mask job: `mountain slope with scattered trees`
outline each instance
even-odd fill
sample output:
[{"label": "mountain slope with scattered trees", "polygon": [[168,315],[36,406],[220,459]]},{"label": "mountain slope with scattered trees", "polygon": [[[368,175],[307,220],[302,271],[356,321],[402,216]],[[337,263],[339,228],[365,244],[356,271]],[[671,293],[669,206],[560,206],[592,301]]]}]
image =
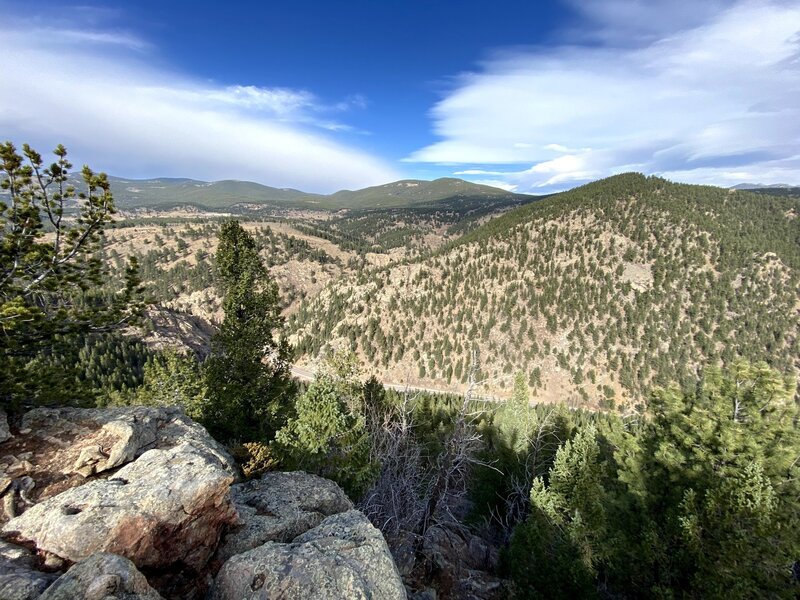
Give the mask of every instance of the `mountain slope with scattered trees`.
[{"label": "mountain slope with scattered trees", "polygon": [[[270,268],[294,255],[326,265],[342,248],[296,243],[294,237],[234,220],[151,232],[156,249],[141,262],[149,293],[169,294],[168,281],[203,290],[212,285],[222,313],[210,342],[210,355],[149,350],[138,340],[135,326],[147,304],[136,260],[121,264],[126,241],[106,234],[115,208],[106,176],[83,168],[84,194],[69,186],[67,152],[59,145],[50,168],[26,145],[21,157],[9,142],[0,146],[0,185],[11,202],[0,204],[0,440],[3,447],[3,532],[10,566],[0,588],[16,589],[38,561],[15,568],[20,542],[51,558],[46,571],[63,570],[82,556],[86,546],[114,549],[172,598],[198,597],[211,582],[206,565],[221,534],[254,541],[253,552],[272,549],[277,493],[263,504],[259,490],[277,469],[299,469],[334,479],[385,537],[410,596],[452,598],[795,598],[800,577],[800,434],[796,394],[798,250],[797,200],[674,184],[638,175],[618,176],[511,211],[420,258],[405,258],[361,274],[353,256],[352,281],[332,285],[292,318],[301,349],[312,352],[324,338],[352,345],[385,378],[408,357],[423,379],[465,379],[463,395],[386,390],[375,376],[367,378],[353,351],[328,352],[308,385],[290,379],[290,353],[279,290]],[[351,543],[328,545],[323,563],[307,556],[282,578],[308,581],[313,563],[330,572],[329,551],[352,566]],[[567,410],[565,399],[597,400],[607,408],[616,399],[646,403],[641,412]],[[68,406],[178,406],[229,447],[240,465],[177,409],[63,410]],[[478,396],[486,377],[501,391],[506,373],[513,374],[513,391],[505,402],[488,402]],[[186,541],[182,554],[160,553],[165,530]],[[227,486],[240,466],[246,479],[241,505]],[[553,390],[554,376],[561,376],[557,406],[530,402]],[[259,574],[242,585],[263,592],[265,579]],[[42,524],[64,529],[67,535],[40,534]],[[65,218],[67,202],[77,205],[81,219]],[[81,536],[87,514],[93,523],[91,541]],[[207,459],[222,467],[212,486]],[[94,591],[110,589],[105,575],[91,584]],[[307,501],[315,492],[305,487],[290,494]],[[143,461],[116,471],[124,457]],[[53,579],[32,573],[42,590]],[[389,560],[385,570],[404,596]],[[227,581],[224,566],[213,589]],[[56,411],[27,410],[51,403]],[[350,590],[351,575],[336,590]],[[181,445],[167,449],[165,435]],[[86,476],[103,474],[83,488]]]},{"label": "mountain slope with scattered trees", "polygon": [[783,371],[798,366],[798,284],[800,280],[800,201],[699,186],[674,184],[656,177],[625,173],[535,202],[506,213],[427,256],[390,267],[363,272],[353,280],[331,284],[316,297],[305,302],[290,322],[299,355],[314,358],[327,344],[348,346],[389,379],[457,390],[466,380],[470,350],[478,347],[490,392],[507,396],[515,373],[522,371],[539,400],[559,400],[604,407],[640,403],[651,386],[696,379],[700,365],[731,362],[738,357],[765,361]]}]

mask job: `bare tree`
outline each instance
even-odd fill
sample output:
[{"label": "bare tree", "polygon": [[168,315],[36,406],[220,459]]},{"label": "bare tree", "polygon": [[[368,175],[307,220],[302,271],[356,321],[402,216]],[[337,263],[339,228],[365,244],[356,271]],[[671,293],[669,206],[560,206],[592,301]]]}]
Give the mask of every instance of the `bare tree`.
[{"label": "bare tree", "polygon": [[416,531],[423,514],[427,487],[422,451],[414,436],[413,429],[412,406],[420,394],[412,396],[406,389],[400,406],[393,410],[383,410],[379,407],[367,407],[371,441],[371,460],[382,466],[376,481],[361,501],[359,507],[376,526],[390,539],[404,532]]},{"label": "bare tree", "polygon": [[477,350],[473,349],[468,377],[468,385],[459,411],[455,416],[452,432],[445,441],[443,452],[436,457],[436,465],[434,469],[422,516],[416,531],[421,540],[432,525],[442,523],[457,524],[459,520],[453,514],[453,507],[468,494],[468,478],[471,467],[477,464],[485,464],[477,459],[477,454],[482,444],[482,438],[476,426],[476,418],[479,413],[471,411],[475,391],[482,382],[476,381],[479,367]]}]

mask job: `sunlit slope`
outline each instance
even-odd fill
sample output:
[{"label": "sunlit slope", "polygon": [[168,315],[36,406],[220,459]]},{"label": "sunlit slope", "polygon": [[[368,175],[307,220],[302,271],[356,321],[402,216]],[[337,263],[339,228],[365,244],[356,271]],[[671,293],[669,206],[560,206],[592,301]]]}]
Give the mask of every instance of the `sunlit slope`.
[{"label": "sunlit slope", "polygon": [[800,201],[709,187],[674,184],[658,178],[626,173],[529,204],[497,218],[432,255],[328,286],[319,296],[304,303],[291,323],[300,356],[313,357],[327,344],[351,346],[388,380],[457,388],[466,377],[470,347],[479,347],[483,374],[491,383],[487,390],[502,394],[509,390],[515,371],[523,371],[540,400],[560,400],[606,407],[640,402],[650,386],[690,380],[701,364],[733,361],[737,356],[766,360],[783,371],[798,365],[798,284],[800,277]]}]

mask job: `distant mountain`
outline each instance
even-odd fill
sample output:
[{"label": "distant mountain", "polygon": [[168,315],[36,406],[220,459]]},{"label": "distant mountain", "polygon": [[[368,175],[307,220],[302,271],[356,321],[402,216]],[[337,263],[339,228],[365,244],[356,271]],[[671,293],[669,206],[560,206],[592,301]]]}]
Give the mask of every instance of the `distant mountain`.
[{"label": "distant mountain", "polygon": [[354,191],[344,190],[328,196],[325,201],[332,207],[353,208],[386,208],[405,207],[456,198],[504,198],[522,196],[501,189],[469,182],[455,178],[441,178],[432,181],[420,180],[404,180]]},{"label": "distant mountain", "polygon": [[765,195],[777,196],[800,197],[800,187],[781,184],[774,184],[766,186],[762,186],[759,184],[739,184],[741,185],[730,189],[737,189],[740,191],[746,191],[758,194]]},{"label": "distant mountain", "polygon": [[297,190],[276,188],[252,182],[229,180],[207,182],[183,178],[163,178],[140,180],[109,177],[114,197],[118,207],[123,209],[140,208],[166,208],[175,206],[188,205],[211,209],[222,209],[244,204],[270,205],[279,207],[316,205],[324,196],[302,192]]},{"label": "distant mountain", "polygon": [[400,208],[462,198],[509,199],[530,197],[508,192],[504,190],[453,178],[443,178],[432,181],[416,180],[405,180],[353,191],[344,190],[328,195],[313,194],[293,189],[277,188],[251,182],[229,180],[213,182],[207,182],[183,178],[163,178],[140,180],[109,177],[117,206],[122,209],[145,208],[165,208],[188,205],[214,210],[225,209],[245,205],[256,205],[280,208],[357,209],[380,208]]},{"label": "distant mountain", "polygon": [[795,187],[788,184],[779,183],[777,184],[745,183],[741,183],[731,187],[730,189],[741,190],[745,190],[749,191],[759,189],[775,189],[788,188]]}]

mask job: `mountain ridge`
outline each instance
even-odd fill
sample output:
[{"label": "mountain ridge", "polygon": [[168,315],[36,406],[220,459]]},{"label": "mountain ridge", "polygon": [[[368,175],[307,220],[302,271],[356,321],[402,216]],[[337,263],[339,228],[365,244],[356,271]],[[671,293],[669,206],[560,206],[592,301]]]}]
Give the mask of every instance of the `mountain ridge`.
[{"label": "mountain ridge", "polygon": [[454,178],[442,178],[431,180],[406,179],[356,190],[340,190],[331,194],[316,194],[290,188],[277,188],[253,182],[236,180],[224,180],[209,182],[187,178],[170,178],[134,179],[110,176],[109,181],[119,208],[125,209],[148,208],[169,208],[188,205],[208,209],[217,210],[249,205],[279,208],[315,209],[328,210],[386,208],[400,208],[461,198],[514,199],[530,199],[529,195],[519,194]]}]

